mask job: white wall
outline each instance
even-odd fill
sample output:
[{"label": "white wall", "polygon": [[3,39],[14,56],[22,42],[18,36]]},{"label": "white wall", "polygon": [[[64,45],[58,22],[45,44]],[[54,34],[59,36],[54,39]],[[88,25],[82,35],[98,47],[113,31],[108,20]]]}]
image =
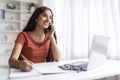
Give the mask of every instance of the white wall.
[{"label": "white wall", "polygon": [[42,0],[43,4],[43,6],[46,6],[52,9],[53,9],[55,4],[54,5],[55,0]]},{"label": "white wall", "polygon": [[39,6],[46,6],[53,9],[55,4],[54,5],[55,0],[39,0]]},{"label": "white wall", "polygon": [[43,5],[43,0],[38,0],[39,4],[38,7]]}]

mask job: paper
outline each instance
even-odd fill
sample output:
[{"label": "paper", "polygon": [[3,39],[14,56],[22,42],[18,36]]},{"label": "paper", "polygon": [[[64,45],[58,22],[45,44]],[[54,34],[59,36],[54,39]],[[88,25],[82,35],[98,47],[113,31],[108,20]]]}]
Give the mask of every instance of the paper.
[{"label": "paper", "polygon": [[39,63],[34,65],[35,69],[41,73],[42,74],[46,74],[59,73],[63,73],[67,71],[61,69],[58,67],[58,63],[56,62],[50,62],[48,63]]},{"label": "paper", "polygon": [[21,78],[33,76],[42,75],[39,73],[35,70],[34,69],[29,72],[22,72],[21,70],[12,68],[10,69],[10,73],[9,77],[10,79],[15,78]]},{"label": "paper", "polygon": [[46,67],[41,67],[37,68],[37,72],[38,71],[42,74],[51,74],[62,73],[66,72],[66,71],[59,68],[57,67],[59,66],[48,66]]},{"label": "paper", "polygon": [[10,68],[10,73],[9,78],[12,78],[10,79],[15,78],[20,78],[34,76],[38,76],[39,74],[39,76],[43,74],[50,74],[63,73],[67,71],[61,69],[58,67],[58,63],[54,62],[49,62],[47,63],[40,63],[34,64],[34,69],[29,72],[22,72],[22,71],[18,69]]}]

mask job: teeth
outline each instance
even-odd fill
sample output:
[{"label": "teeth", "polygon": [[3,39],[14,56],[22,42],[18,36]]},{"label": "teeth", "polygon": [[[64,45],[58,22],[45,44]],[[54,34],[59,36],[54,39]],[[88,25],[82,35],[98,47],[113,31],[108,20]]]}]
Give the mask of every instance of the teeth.
[{"label": "teeth", "polygon": [[50,25],[47,23],[45,23],[45,25]]},{"label": "teeth", "polygon": [[51,23],[47,22],[46,25],[49,25]]},{"label": "teeth", "polygon": [[44,22],[45,25],[50,25],[50,24],[49,20],[48,22]]}]

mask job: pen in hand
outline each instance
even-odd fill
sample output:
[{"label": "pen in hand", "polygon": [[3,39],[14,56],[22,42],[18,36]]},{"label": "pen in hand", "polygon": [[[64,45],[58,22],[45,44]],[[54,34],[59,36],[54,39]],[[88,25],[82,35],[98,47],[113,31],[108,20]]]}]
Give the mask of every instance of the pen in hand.
[{"label": "pen in hand", "polygon": [[27,59],[24,55],[21,55],[21,57],[25,60],[20,61],[20,63],[19,67],[21,71],[27,72],[32,70],[33,68],[33,63]]},{"label": "pen in hand", "polygon": [[[25,60],[25,61],[31,65],[33,63],[30,63],[28,59],[23,55],[20,56]],[[32,68],[38,72],[41,73],[34,67],[36,66],[32,65]]]}]

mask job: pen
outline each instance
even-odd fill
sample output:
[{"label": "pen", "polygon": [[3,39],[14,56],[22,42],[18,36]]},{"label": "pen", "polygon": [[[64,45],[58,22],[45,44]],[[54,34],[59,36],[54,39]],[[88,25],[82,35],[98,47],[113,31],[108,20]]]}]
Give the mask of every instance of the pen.
[{"label": "pen", "polygon": [[30,61],[23,55],[20,56],[25,60]]},{"label": "pen", "polygon": [[[27,63],[31,64],[27,58],[23,55],[20,56],[25,60],[26,60]],[[34,68],[34,67],[33,66],[33,68]]]},{"label": "pen", "polygon": [[[29,63],[30,63],[28,59],[23,55],[20,56]],[[33,68],[33,69],[37,71],[37,72],[41,74],[39,71],[39,70],[36,69],[34,65]]]}]

